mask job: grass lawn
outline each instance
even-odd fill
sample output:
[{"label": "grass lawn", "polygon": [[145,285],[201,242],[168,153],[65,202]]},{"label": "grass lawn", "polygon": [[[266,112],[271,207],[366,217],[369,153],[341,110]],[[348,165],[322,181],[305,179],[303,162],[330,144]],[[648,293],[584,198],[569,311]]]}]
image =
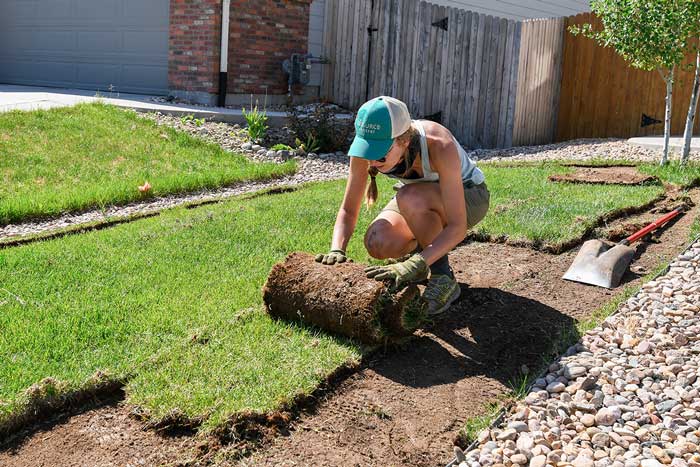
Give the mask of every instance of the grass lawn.
[{"label": "grass lawn", "polygon": [[151,194],[156,196],[205,188],[213,188],[244,180],[272,178],[295,172],[295,163],[278,164],[254,164],[242,156],[226,152],[219,147],[166,127],[158,127],[154,122],[140,118],[134,112],[103,104],[83,104],[75,107],[27,112],[17,111],[0,115],[0,226],[27,218],[56,215],[63,212],[130,202],[143,198],[137,187],[147,181],[153,186]]},{"label": "grass lawn", "polygon": [[643,164],[638,166],[638,170],[643,173],[656,176],[664,182],[682,186],[696,186],[700,184],[700,163],[695,161],[689,162],[686,166],[682,166],[675,160],[662,167],[658,164]]},{"label": "grass lawn", "polygon": [[537,165],[504,168],[497,165],[479,164],[485,174],[491,197],[490,212],[476,228],[476,233],[493,237],[506,236],[512,240],[519,240],[557,245],[580,236],[595,223],[601,214],[625,207],[644,205],[664,192],[660,185],[650,185],[633,187],[614,185],[590,185],[550,182],[547,175],[571,173],[574,169],[551,163],[542,163]]},{"label": "grass lawn", "polygon": [[[129,400],[149,410],[158,419],[177,409],[190,417],[204,417],[206,429],[218,426],[234,413],[244,410],[268,411],[297,394],[311,391],[323,378],[341,364],[358,359],[363,351],[352,343],[310,330],[270,320],[262,309],[261,288],[272,265],[293,250],[325,251],[330,241],[332,226],[344,189],[342,180],[309,185],[295,192],[247,199],[239,198],[190,210],[178,208],[154,217],[104,230],[0,250],[0,402],[0,425],[23,409],[25,389],[49,375],[62,382],[61,392],[83,387],[98,369],[127,382]],[[659,187],[613,187],[554,184],[544,181],[549,172],[567,170],[552,165],[533,169],[501,169],[485,166],[494,208],[480,227],[486,234],[511,234],[533,239],[564,240],[579,233],[584,224],[577,216],[592,220],[606,211],[649,201],[659,193]],[[356,261],[365,262],[369,259],[361,244],[363,231],[392,193],[390,180],[381,177],[379,204],[370,212],[363,212],[348,252]],[[496,216],[498,206],[508,207]]]},{"label": "grass lawn", "polygon": [[700,213],[696,218],[691,228],[690,238],[693,240],[699,235],[700,235]]}]

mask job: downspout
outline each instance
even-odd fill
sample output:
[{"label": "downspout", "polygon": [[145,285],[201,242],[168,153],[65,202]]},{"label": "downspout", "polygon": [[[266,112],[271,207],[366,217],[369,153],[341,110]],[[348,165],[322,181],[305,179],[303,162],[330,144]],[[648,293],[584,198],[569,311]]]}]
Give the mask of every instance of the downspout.
[{"label": "downspout", "polygon": [[220,56],[219,88],[218,103],[218,107],[225,107],[226,96],[227,92],[228,51],[229,39],[230,2],[230,0],[223,0],[222,5],[221,37]]}]

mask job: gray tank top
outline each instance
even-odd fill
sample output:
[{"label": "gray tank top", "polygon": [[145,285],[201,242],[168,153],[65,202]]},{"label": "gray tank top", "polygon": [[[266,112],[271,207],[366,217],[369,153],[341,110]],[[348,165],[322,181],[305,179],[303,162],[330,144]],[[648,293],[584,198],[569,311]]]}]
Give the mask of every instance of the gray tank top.
[{"label": "gray tank top", "polygon": [[[397,176],[389,175],[390,177],[395,178],[405,184],[439,181],[439,174],[430,168],[429,154],[425,132],[421,121],[417,120],[412,120],[418,130],[420,136],[421,154],[421,163],[424,177],[416,179],[405,179]],[[453,140],[457,146],[461,164],[461,173],[463,183],[470,182],[476,185],[483,183],[485,179],[483,172],[477,167],[475,162],[469,157],[464,149],[453,136]]]}]

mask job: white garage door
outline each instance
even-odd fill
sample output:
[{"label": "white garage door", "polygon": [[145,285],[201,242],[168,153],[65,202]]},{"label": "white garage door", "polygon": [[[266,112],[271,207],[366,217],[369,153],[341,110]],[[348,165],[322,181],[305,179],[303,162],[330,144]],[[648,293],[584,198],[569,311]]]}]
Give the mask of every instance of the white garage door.
[{"label": "white garage door", "polygon": [[169,0],[0,0],[0,83],[63,87],[108,91],[160,94],[167,94],[169,17]]}]

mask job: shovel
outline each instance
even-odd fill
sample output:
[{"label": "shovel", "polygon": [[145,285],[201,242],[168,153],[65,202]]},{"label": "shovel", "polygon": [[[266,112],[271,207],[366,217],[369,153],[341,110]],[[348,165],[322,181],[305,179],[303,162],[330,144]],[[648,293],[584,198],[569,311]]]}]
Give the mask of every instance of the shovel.
[{"label": "shovel", "polygon": [[611,247],[600,240],[590,240],[585,242],[568,270],[563,277],[563,279],[612,289],[618,285],[634,256],[635,250],[628,245],[660,227],[683,212],[683,207],[678,207],[669,213]]}]

